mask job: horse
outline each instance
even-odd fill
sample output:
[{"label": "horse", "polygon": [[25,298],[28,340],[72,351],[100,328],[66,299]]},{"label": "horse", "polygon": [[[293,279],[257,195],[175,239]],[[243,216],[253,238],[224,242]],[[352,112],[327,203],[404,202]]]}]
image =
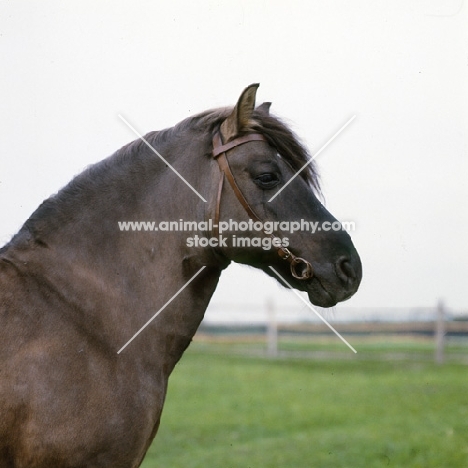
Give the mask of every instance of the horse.
[{"label": "horse", "polygon": [[[308,219],[320,223],[338,222],[323,206],[317,169],[305,147],[287,125],[269,111],[270,102],[256,107],[257,83],[245,88],[235,106],[205,111],[164,130],[151,132],[121,148],[108,158],[86,169],[55,195],[44,201],[0,252],[0,468],[139,467],[159,427],[169,376],[196,332],[223,270],[232,262],[250,265],[281,281],[278,275],[294,288],[306,292],[311,303],[328,308],[356,293],[362,276],[361,261],[348,233],[343,230],[281,231],[282,223]],[[161,229],[123,229],[121,223],[148,221],[154,221]],[[244,244],[238,245],[239,232],[225,228],[235,222],[250,228],[242,231]],[[175,229],[175,225],[191,221],[194,233]]]}]

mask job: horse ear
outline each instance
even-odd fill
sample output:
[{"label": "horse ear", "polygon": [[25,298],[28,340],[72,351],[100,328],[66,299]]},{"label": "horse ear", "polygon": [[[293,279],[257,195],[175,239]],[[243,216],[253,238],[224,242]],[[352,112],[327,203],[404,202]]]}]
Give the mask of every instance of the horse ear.
[{"label": "horse ear", "polygon": [[256,110],[266,115],[269,115],[270,112],[271,102],[264,102],[256,108]]},{"label": "horse ear", "polygon": [[237,103],[232,112],[221,125],[221,133],[225,142],[226,142],[233,138],[243,131],[248,130],[252,114],[255,107],[255,100],[256,94],[259,84],[252,84],[243,91]]}]

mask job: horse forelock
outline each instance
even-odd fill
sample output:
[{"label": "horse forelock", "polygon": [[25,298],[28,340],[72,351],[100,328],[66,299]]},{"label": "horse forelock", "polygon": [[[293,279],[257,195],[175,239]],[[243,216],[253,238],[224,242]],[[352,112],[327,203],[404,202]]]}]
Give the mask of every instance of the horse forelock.
[{"label": "horse forelock", "polygon": [[[260,110],[255,110],[249,123],[248,128],[244,129],[243,133],[257,132],[263,134],[270,145],[276,148],[280,156],[296,171],[301,170],[300,175],[313,189],[317,195],[321,195],[319,172],[316,165],[312,160],[302,171],[303,166],[310,161],[311,156],[307,149],[294,132],[278,117],[264,112]],[[172,128],[157,134],[155,142],[160,139],[166,140],[170,131],[173,136],[179,132],[194,131],[205,133],[207,138],[207,151],[211,153],[211,144],[214,133],[219,130],[220,125],[229,115],[232,111],[232,107],[227,107],[203,112],[193,117],[189,118]]]}]

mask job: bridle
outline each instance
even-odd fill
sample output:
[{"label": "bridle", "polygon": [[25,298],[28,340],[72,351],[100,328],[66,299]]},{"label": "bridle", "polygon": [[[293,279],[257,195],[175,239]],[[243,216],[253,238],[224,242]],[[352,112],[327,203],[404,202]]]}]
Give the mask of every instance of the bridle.
[{"label": "bridle", "polygon": [[[225,176],[230,184],[237,198],[251,219],[263,223],[249,204],[243,194],[236,182],[228,162],[226,155],[231,149],[249,142],[256,141],[268,142],[263,135],[258,133],[250,133],[223,144],[221,136],[218,130],[213,138],[213,158],[217,160],[221,172],[221,176],[218,188],[213,233],[214,237],[218,237],[219,233],[219,227],[221,196]],[[306,280],[312,278],[314,274],[311,264],[302,258],[296,256],[286,247],[281,246],[277,248],[277,253],[281,259],[289,262],[292,276],[297,279],[302,280]],[[278,241],[278,237],[274,235],[265,232],[264,234]]]}]

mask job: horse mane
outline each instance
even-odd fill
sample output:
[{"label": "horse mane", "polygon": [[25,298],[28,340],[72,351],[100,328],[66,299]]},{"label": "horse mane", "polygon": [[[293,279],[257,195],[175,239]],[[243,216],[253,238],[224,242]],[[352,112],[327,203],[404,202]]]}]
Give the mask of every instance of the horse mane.
[{"label": "horse mane", "polygon": [[[39,223],[44,226],[43,222],[51,223],[51,227],[59,225],[61,221],[68,218],[76,205],[86,200],[94,194],[110,193],[117,183],[132,179],[128,177],[129,172],[136,175],[149,174],[157,167],[159,159],[149,151],[145,143],[138,139],[118,150],[111,156],[85,169],[56,194],[44,201],[33,213],[7,245],[0,249],[0,253],[25,234],[34,238],[40,242],[38,230]],[[279,154],[295,171],[299,171],[311,159],[310,154],[294,133],[279,118],[255,109],[250,130],[263,134],[270,145],[276,148]],[[207,111],[187,118],[174,126],[165,130],[149,132],[144,138],[157,150],[172,141],[180,140],[194,132],[207,139],[207,154],[210,154],[212,137],[231,112],[233,108],[222,108]],[[321,195],[319,177],[315,163],[311,161],[299,174],[312,188],[316,194]]]}]

